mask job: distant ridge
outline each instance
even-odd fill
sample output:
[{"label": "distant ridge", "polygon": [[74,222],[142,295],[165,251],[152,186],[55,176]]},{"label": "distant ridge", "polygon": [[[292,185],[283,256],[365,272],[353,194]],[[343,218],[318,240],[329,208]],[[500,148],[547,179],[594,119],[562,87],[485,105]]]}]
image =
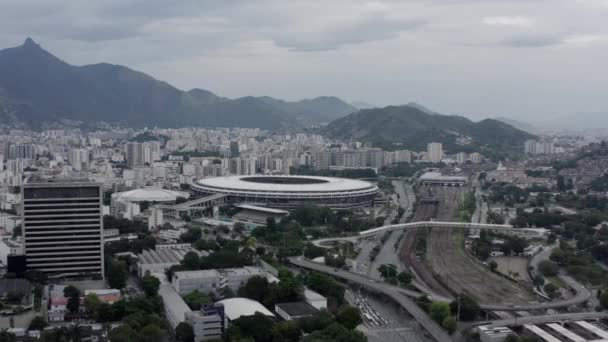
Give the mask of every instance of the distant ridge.
[{"label": "distant ridge", "polygon": [[427,142],[440,142],[444,144],[446,149],[451,152],[465,152],[480,151],[489,156],[513,156],[522,152],[525,140],[534,136],[500,121],[492,119],[486,119],[478,122],[474,122],[464,117],[451,115],[443,115],[435,113],[418,105],[404,105],[362,110],[331,122],[328,126],[324,128],[323,133],[331,137],[372,142],[377,146],[387,149],[410,149],[418,151],[426,150]]},{"label": "distant ridge", "polygon": [[293,102],[284,101],[265,97],[245,97],[234,99],[224,98],[204,89],[180,90],[166,82],[157,80],[148,75],[123,66],[104,63],[81,66],[73,66],[52,55],[28,37],[21,46],[0,50],[0,125],[20,125],[36,127],[49,122],[74,122],[93,123],[102,121],[123,123],[130,126],[148,126],[171,127],[189,126],[224,127],[254,127],[268,129],[296,128],[313,122],[327,122],[353,112],[357,109],[336,97],[321,97]]}]

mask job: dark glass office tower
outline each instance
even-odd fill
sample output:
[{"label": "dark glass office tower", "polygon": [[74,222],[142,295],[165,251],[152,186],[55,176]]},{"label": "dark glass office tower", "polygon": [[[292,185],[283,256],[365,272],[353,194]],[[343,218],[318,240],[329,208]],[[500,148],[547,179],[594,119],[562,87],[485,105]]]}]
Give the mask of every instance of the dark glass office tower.
[{"label": "dark glass office tower", "polygon": [[23,233],[27,270],[31,271],[36,270],[44,272],[50,277],[103,277],[103,232],[101,190],[100,185],[86,180],[51,179],[27,181],[23,187],[22,213],[23,217]]}]

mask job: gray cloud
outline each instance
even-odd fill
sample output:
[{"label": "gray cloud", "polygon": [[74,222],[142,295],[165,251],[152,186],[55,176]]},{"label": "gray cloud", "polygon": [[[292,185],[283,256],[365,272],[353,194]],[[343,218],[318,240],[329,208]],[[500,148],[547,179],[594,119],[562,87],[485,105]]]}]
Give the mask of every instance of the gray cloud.
[{"label": "gray cloud", "polygon": [[561,44],[563,40],[558,37],[553,36],[549,35],[519,35],[512,37],[506,39],[501,42],[503,46],[504,45],[512,47],[521,47],[525,48],[536,47],[543,47]]},{"label": "gray cloud", "polygon": [[[179,0],[114,0],[92,1],[70,0],[20,0],[3,6],[0,12],[0,48],[14,46],[30,35],[44,47],[73,64],[104,62],[122,64],[145,72],[183,88],[204,87],[226,96],[265,95],[294,99],[328,94],[380,104],[419,102],[441,112],[470,114],[474,116],[520,116],[587,111],[608,112],[602,89],[608,88],[608,78],[598,72],[608,51],[608,8],[602,0],[320,0]],[[567,86],[574,83],[586,91],[576,91]]]}]

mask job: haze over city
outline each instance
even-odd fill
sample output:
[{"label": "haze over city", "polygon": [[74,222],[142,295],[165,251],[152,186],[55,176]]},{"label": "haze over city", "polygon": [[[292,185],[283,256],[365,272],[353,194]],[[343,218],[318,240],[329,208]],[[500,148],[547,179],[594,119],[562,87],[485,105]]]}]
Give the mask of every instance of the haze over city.
[{"label": "haze over city", "polygon": [[293,100],[325,95],[337,96],[349,101],[361,101],[378,106],[416,102],[444,114],[460,114],[476,119],[501,116],[541,123],[581,113],[608,113],[604,90],[608,85],[602,62],[608,53],[608,4],[603,0],[511,1],[350,1],[185,1],[175,2],[129,0],[96,2],[60,1],[20,1],[4,7],[0,14],[0,47],[15,46],[29,35],[51,52],[76,65],[105,62],[130,66],[183,89],[204,88],[223,96],[265,95]]}]

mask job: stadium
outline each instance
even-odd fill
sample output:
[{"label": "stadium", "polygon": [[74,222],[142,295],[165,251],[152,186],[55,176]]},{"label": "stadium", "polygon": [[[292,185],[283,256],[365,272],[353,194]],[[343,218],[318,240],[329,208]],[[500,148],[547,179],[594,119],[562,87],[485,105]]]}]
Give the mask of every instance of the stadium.
[{"label": "stadium", "polygon": [[191,187],[195,197],[202,197],[217,194],[223,194],[227,196],[228,203],[233,204],[243,203],[281,209],[289,209],[308,206],[325,207],[338,210],[373,206],[374,197],[379,193],[379,188],[374,184],[362,180],[311,176],[230,176],[200,179],[194,182]]}]

